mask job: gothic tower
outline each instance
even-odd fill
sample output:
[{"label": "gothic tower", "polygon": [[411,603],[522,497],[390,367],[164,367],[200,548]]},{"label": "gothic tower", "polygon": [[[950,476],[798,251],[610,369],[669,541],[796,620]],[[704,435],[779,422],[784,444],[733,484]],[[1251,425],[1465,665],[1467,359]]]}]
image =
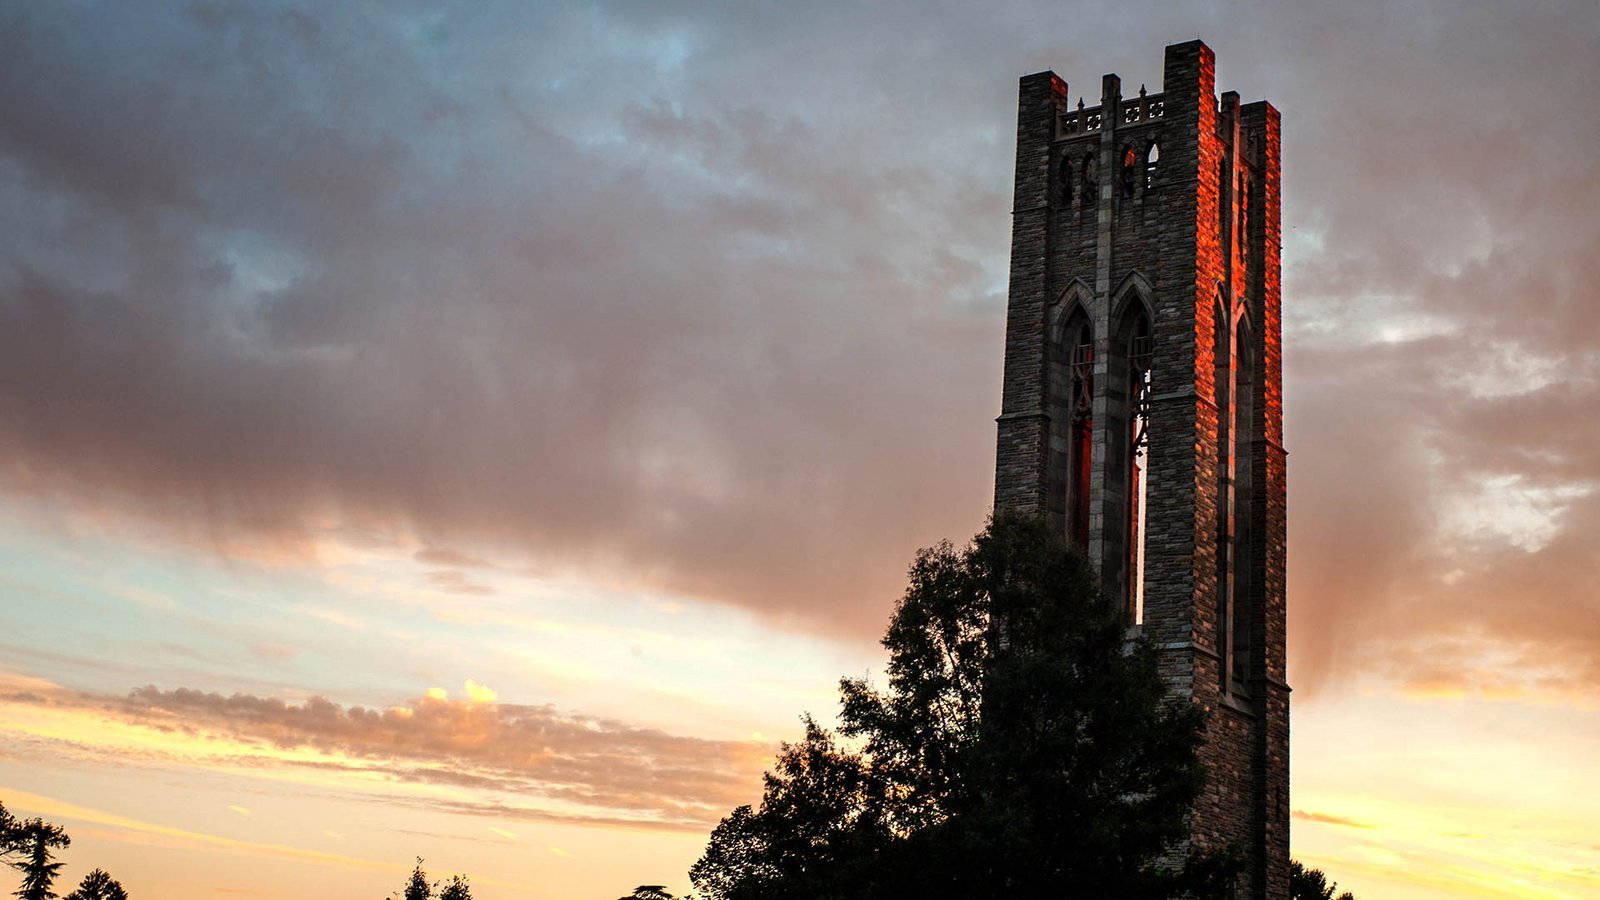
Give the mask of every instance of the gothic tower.
[{"label": "gothic tower", "polygon": [[1118,76],[1104,76],[1098,106],[1070,105],[1067,84],[1050,71],[1021,78],[1003,399],[998,431],[995,509],[1043,515],[1090,555],[1109,594],[1127,608],[1130,623],[1159,648],[1170,689],[1211,711],[1203,756],[1211,778],[1192,818],[1192,844],[1204,848],[1234,845],[1248,855],[1239,897],[1288,897],[1288,687],[1285,681],[1285,451],[1281,442],[1279,112],[1265,101],[1240,105],[1237,93],[1214,94],[1214,52],[1196,40],[1166,47],[1161,92],[1124,97]]}]

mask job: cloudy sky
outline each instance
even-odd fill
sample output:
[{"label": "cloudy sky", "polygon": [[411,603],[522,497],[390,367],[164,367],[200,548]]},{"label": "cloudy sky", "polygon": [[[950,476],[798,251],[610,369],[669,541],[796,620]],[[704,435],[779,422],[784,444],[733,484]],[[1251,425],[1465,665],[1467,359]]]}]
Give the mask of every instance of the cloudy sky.
[{"label": "cloudy sky", "polygon": [[1106,71],[1158,91],[1163,45],[1201,37],[1217,51],[1219,85],[1283,111],[1286,427],[1290,458],[1290,680],[1294,686],[1293,851],[1365,897],[1570,897],[1600,894],[1600,455],[1600,7],[1576,3],[819,3],[58,3],[0,7],[0,802],[68,827],[67,880],[102,864],[143,897],[371,895],[397,887],[417,854],[438,874],[467,871],[479,897],[612,897],[646,881],[687,889],[685,873],[720,814],[759,795],[759,770],[807,710],[831,716],[836,677],[879,667],[878,637],[916,547],[975,532],[988,512],[999,393],[1017,76],[1050,67],[1091,99]]}]

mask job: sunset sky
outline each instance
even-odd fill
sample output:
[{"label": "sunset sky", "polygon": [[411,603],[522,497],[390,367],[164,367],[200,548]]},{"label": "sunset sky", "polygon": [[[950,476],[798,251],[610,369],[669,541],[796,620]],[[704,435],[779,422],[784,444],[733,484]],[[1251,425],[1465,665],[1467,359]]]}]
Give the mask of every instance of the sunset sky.
[{"label": "sunset sky", "polygon": [[744,3],[86,3],[56,0],[0,6],[0,803],[67,827],[65,886],[103,865],[141,898],[378,896],[400,887],[415,855],[436,875],[467,872],[477,898],[612,898],[646,882],[687,890],[686,872],[720,815],[759,796],[759,772],[808,711],[832,718],[837,677],[880,670],[879,638],[916,547],[972,536],[988,513],[1000,392],[1017,77],[1050,68],[1093,103],[1103,73],[1159,91],[1163,45],[1201,37],[1216,50],[1219,86],[1283,111],[1284,330],[1290,493],[1289,675],[1293,693],[1293,852],[1363,898],[1600,897],[1600,5],[1573,3]]}]

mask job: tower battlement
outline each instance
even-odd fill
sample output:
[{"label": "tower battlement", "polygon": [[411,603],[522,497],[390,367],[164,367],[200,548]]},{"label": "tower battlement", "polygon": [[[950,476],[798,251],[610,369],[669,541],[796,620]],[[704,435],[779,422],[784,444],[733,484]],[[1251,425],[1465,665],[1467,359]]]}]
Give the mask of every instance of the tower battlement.
[{"label": "tower battlement", "polygon": [[1213,52],[1199,40],[1166,47],[1160,91],[1125,95],[1118,75],[1103,76],[1098,105],[1071,104],[1068,84],[1051,71],[1020,78],[1004,383],[998,422],[995,509],[1041,515],[1087,553],[1112,598],[1126,607],[1129,620],[1160,648],[1169,689],[1211,711],[1203,754],[1211,779],[1193,817],[1192,843],[1203,848],[1239,847],[1250,859],[1240,896],[1286,898],[1288,855],[1288,687],[1284,681],[1285,454],[1282,443],[1279,247],[1279,114],[1265,101],[1241,105],[1237,92],[1215,93]]}]

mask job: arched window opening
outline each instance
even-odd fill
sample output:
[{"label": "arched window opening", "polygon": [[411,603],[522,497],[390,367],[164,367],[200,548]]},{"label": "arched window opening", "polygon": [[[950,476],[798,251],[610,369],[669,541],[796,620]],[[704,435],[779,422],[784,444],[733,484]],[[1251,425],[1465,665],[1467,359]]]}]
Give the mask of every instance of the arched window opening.
[{"label": "arched window opening", "polygon": [[1233,389],[1234,373],[1231,318],[1220,296],[1214,304],[1213,352],[1214,362],[1214,397],[1218,413],[1215,540],[1216,548],[1216,572],[1215,637],[1219,663],[1218,676],[1225,691],[1232,676],[1233,639],[1235,614],[1233,574],[1233,535],[1235,505],[1233,475],[1234,457],[1232,436],[1234,429]]},{"label": "arched window opening", "polygon": [[1058,168],[1057,191],[1058,207],[1063,210],[1070,209],[1073,197],[1073,169],[1070,157],[1063,155]]},{"label": "arched window opening", "polygon": [[1120,169],[1120,176],[1122,191],[1124,198],[1134,198],[1138,182],[1138,158],[1133,146],[1129,145],[1123,148]]},{"label": "arched window opening", "polygon": [[1234,693],[1246,694],[1249,690],[1249,680],[1253,673],[1252,657],[1253,611],[1257,604],[1252,600],[1258,587],[1250,578],[1254,536],[1250,528],[1254,503],[1254,439],[1256,432],[1255,375],[1255,356],[1249,323],[1242,316],[1235,331],[1235,357],[1233,387],[1234,424],[1233,429],[1233,502],[1236,513],[1234,517],[1232,591],[1233,595],[1232,646],[1232,676]]},{"label": "arched window opening", "polygon": [[1129,511],[1127,532],[1128,562],[1127,602],[1134,624],[1143,623],[1147,486],[1149,446],[1150,403],[1154,346],[1150,320],[1143,309],[1138,308],[1127,331],[1127,361],[1129,426],[1128,437],[1127,507]]},{"label": "arched window opening", "polygon": [[1144,174],[1145,180],[1144,185],[1146,192],[1154,186],[1160,153],[1158,144],[1153,142],[1148,147],[1145,155]]},{"label": "arched window opening", "polygon": [[1108,356],[1098,368],[1106,383],[1098,387],[1103,402],[1097,416],[1096,450],[1105,456],[1096,462],[1097,479],[1101,482],[1095,507],[1101,577],[1106,593],[1123,604],[1129,622],[1140,624],[1145,616],[1146,531],[1148,494],[1146,480],[1150,469],[1151,391],[1155,378],[1152,373],[1154,347],[1152,306],[1137,280],[1112,296],[1114,314],[1108,340],[1101,348]]},{"label": "arched window opening", "polygon": [[1048,510],[1052,524],[1077,545],[1087,550],[1089,535],[1089,490],[1094,419],[1093,413],[1095,349],[1093,327],[1084,307],[1075,292],[1053,311],[1050,333],[1048,411],[1050,419],[1050,462],[1047,480],[1049,492]]}]

